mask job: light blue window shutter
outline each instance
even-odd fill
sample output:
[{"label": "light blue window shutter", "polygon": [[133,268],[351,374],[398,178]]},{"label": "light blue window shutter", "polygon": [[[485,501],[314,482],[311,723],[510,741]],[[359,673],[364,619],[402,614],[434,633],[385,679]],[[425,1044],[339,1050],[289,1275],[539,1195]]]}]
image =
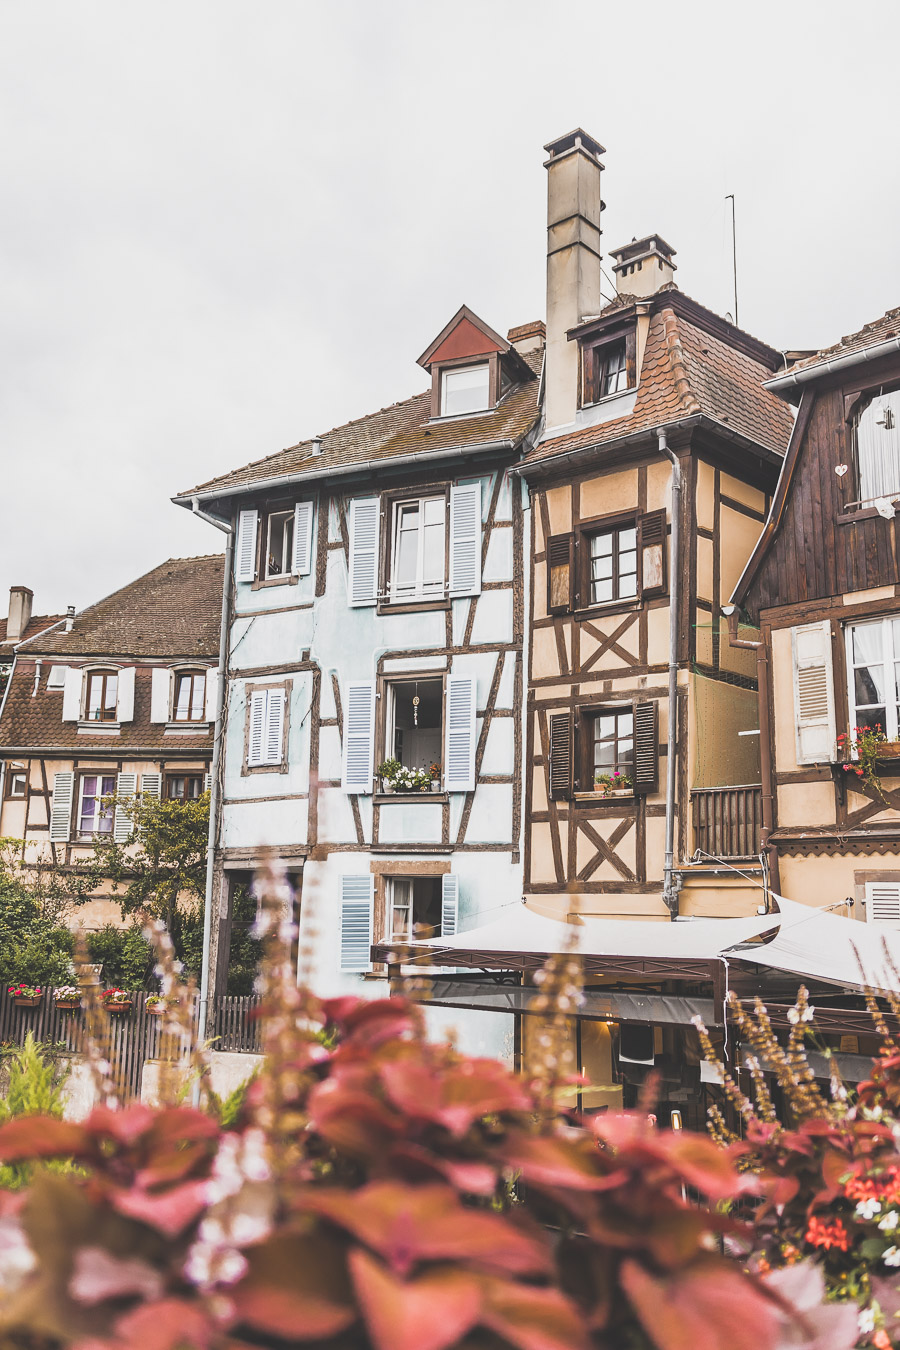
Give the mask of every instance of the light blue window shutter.
[{"label": "light blue window shutter", "polygon": [[285,703],[285,690],[281,688],[268,690],[264,751],[264,762],[269,765],[280,765],[284,756],[283,738]]},{"label": "light blue window shutter", "polygon": [[475,785],[476,680],[471,676],[449,675],[446,683],[445,782],[447,792],[472,791]]},{"label": "light blue window shutter", "polygon": [[265,762],[263,757],[265,745],[266,717],[268,697],[266,690],[262,690],[251,693],[249,741],[248,746],[248,766],[253,767],[261,765]]},{"label": "light blue window shutter", "polygon": [[239,514],[236,547],[236,579],[240,582],[251,582],[255,579],[256,565],[256,552],[258,521],[258,510],[241,510]]},{"label": "light blue window shutter", "polygon": [[54,773],[54,782],[50,816],[50,842],[65,842],[69,840],[70,834],[75,775],[71,770]]},{"label": "light blue window shutter", "polygon": [[442,878],[442,903],[441,938],[455,937],[458,925],[459,887],[457,875],[445,874]]},{"label": "light blue window shutter", "polygon": [[343,790],[348,793],[367,794],[372,792],[376,685],[374,681],[349,682],[345,689],[345,701],[343,740]]},{"label": "light blue window shutter", "polygon": [[141,793],[143,797],[158,800],[161,798],[162,775],[159,773],[143,773],[141,776]]},{"label": "light blue window shutter", "polygon": [[[114,818],[114,838],[117,843],[127,842],[131,833],[133,825],[132,815],[125,807],[117,803]],[[137,788],[137,773],[119,773],[117,779],[116,794],[118,798],[135,796]]]},{"label": "light blue window shutter", "polygon": [[374,879],[372,875],[361,874],[341,876],[340,939],[340,969],[351,972],[363,972],[371,969],[370,951],[373,941]]},{"label": "light blue window shutter", "polygon": [[450,492],[450,552],[449,589],[451,595],[468,595],[481,593],[481,557],[482,545],[481,490],[480,482],[452,486]]},{"label": "light blue window shutter", "polygon": [[294,527],[292,572],[297,575],[307,575],[311,569],[311,554],[313,523],[313,501],[296,502]]},{"label": "light blue window shutter", "polygon": [[349,602],[352,606],[375,605],[377,598],[378,576],[378,550],[380,511],[380,503],[377,497],[353,498],[350,503],[349,542]]}]

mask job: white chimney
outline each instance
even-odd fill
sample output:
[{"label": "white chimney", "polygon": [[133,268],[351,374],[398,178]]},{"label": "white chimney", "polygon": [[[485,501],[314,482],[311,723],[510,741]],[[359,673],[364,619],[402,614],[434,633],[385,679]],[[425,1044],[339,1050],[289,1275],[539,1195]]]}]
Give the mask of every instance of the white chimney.
[{"label": "white chimney", "polygon": [[674,280],[675,265],[672,261],[676,251],[658,235],[651,235],[611,251],[611,256],[615,261],[613,266],[618,294],[642,298],[649,297]]},{"label": "white chimney", "polygon": [[22,586],[12,586],[10,590],[10,594],[6,636],[8,641],[18,641],[23,637],[32,616],[33,592],[29,588]]},{"label": "white chimney", "polygon": [[565,336],[584,316],[597,314],[602,306],[601,287],[600,216],[604,207],[600,193],[603,147],[580,128],[544,146],[550,157],[544,164],[548,171],[547,322],[545,370],[545,434],[574,423],[578,402],[578,345]]}]

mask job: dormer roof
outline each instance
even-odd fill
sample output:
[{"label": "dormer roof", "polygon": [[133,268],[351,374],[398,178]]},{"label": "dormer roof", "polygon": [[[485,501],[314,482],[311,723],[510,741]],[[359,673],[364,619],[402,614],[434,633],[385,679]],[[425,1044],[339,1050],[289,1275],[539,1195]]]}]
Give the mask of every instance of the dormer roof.
[{"label": "dormer roof", "polygon": [[434,366],[447,362],[457,363],[469,359],[487,358],[495,354],[508,361],[518,379],[532,379],[533,372],[509,341],[496,332],[467,306],[463,304],[456,313],[417,360],[417,364],[430,372]]}]

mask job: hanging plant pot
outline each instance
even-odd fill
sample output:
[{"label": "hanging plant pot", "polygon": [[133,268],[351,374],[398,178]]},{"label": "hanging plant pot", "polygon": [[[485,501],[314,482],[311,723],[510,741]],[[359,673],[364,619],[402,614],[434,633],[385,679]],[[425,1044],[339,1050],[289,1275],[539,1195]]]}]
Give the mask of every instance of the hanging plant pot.
[{"label": "hanging plant pot", "polygon": [[60,1000],[55,1000],[55,1008],[60,1011],[78,1011],[81,1007],[80,999],[76,1000]]},{"label": "hanging plant pot", "polygon": [[431,791],[435,793],[440,792],[441,788],[441,784],[439,779],[432,779],[431,784]]},{"label": "hanging plant pot", "polygon": [[165,1005],[156,1005],[146,1006],[145,1004],[145,1010],[149,1016],[162,1017],[166,1011]]},{"label": "hanging plant pot", "polygon": [[14,1006],[27,1008],[36,1007],[41,1003],[43,995],[37,995],[33,996],[14,996]]},{"label": "hanging plant pot", "polygon": [[128,1001],[109,1002],[105,1005],[108,1013],[119,1015],[130,1013],[132,1009],[133,1004],[131,1000]]}]

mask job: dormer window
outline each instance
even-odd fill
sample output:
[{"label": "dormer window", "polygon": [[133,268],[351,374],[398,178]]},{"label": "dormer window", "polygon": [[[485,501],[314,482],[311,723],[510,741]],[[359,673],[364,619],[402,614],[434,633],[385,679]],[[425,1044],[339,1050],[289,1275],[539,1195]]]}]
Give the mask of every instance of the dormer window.
[{"label": "dormer window", "polygon": [[269,514],[267,522],[267,549],[265,574],[267,579],[289,575],[292,568],[294,524],[295,513],[292,507],[290,510],[273,512]]},{"label": "dormer window", "polygon": [[485,362],[441,371],[441,383],[440,416],[456,416],[486,410],[490,405],[490,363]]},{"label": "dormer window", "polygon": [[621,328],[619,334],[612,338],[607,336],[584,344],[582,351],[582,406],[587,406],[617,394],[633,389],[636,384],[635,361],[635,335],[633,330],[622,335]]},{"label": "dormer window", "polygon": [[85,708],[85,719],[92,721],[115,721],[117,716],[118,672],[112,671],[93,671],[88,674]]}]

